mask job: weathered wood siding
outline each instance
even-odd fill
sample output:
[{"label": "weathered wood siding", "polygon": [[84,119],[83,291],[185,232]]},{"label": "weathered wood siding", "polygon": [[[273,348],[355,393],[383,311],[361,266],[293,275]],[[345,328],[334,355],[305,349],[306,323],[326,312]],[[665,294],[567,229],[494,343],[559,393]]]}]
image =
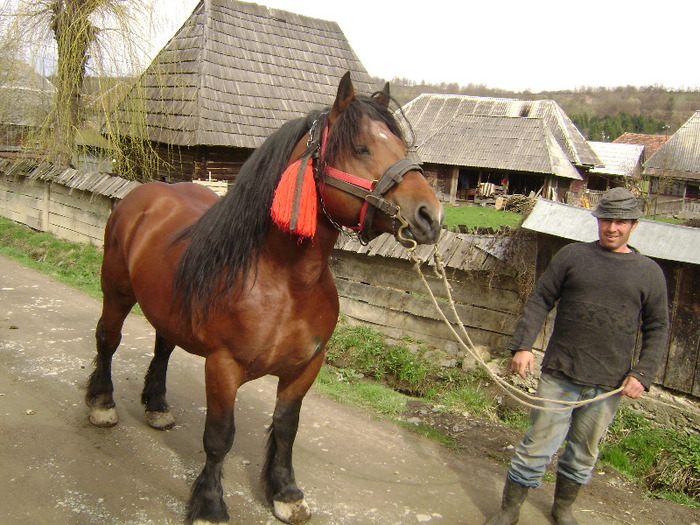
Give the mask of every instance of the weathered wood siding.
[{"label": "weathered wood siding", "polygon": [[0,161],[0,215],[38,230],[49,232],[61,238],[77,242],[89,243],[99,246],[103,245],[104,227],[115,202],[139,184],[105,174],[67,168],[63,169],[56,168],[48,164],[28,161]]},{"label": "weathered wood siding", "polygon": [[154,142],[153,146],[161,160],[158,171],[158,178],[165,181],[171,182],[190,181],[198,179],[207,180],[211,179],[230,182],[234,180],[241,167],[253,151],[252,149],[244,148],[213,146],[199,146],[189,147],[171,146]]},{"label": "weathered wood siding", "polygon": [[[370,325],[390,336],[398,338],[407,335],[439,347],[457,356],[463,355],[464,351],[442,319],[407,254],[390,236],[384,235],[366,247],[361,247],[355,242],[340,242],[332,256],[331,267],[340,297],[341,311],[352,322]],[[442,259],[447,266],[446,270],[457,312],[473,343],[494,350],[504,350],[522,306],[521,291],[506,266],[480,248],[467,236],[446,232],[441,243]],[[458,323],[450,309],[443,281],[437,277],[428,263],[423,265],[423,273],[448,318],[461,335]]]}]

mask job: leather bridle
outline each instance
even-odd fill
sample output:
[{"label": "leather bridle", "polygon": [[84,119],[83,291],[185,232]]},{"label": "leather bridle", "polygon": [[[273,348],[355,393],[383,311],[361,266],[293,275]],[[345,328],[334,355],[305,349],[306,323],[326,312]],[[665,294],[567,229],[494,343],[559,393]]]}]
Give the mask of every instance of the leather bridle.
[{"label": "leather bridle", "polygon": [[[308,149],[302,156],[302,166],[307,165],[310,159],[314,160],[314,176],[319,186],[327,185],[357,197],[364,201],[361,212],[359,224],[349,228],[357,231],[360,242],[365,244],[378,235],[372,232],[372,223],[377,209],[392,219],[397,220],[403,225],[399,231],[406,227],[407,223],[400,213],[400,207],[393,204],[383,197],[387,192],[402,181],[403,175],[410,171],[418,171],[423,173],[422,167],[407,157],[398,160],[386,168],[379,179],[372,181],[350,174],[326,164],[324,159],[325,147],[328,131],[325,115],[321,115],[312,125],[307,143]],[[322,192],[319,192],[322,207],[327,216],[322,197]],[[323,125],[323,131],[318,130],[321,121]],[[338,226],[332,218],[328,217],[331,223]]]}]

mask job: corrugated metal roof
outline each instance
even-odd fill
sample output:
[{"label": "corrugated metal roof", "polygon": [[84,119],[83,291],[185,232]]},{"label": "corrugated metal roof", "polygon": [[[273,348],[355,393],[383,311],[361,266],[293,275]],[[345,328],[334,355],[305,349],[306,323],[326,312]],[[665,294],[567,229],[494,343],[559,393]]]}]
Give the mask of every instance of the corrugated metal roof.
[{"label": "corrugated metal roof", "polygon": [[560,177],[580,180],[581,176],[569,161],[548,129],[541,118],[520,118],[484,115],[462,115],[458,114],[438,129],[420,145],[418,153],[422,161],[434,163],[554,175]]},{"label": "corrugated metal roof", "polygon": [[[471,115],[477,116],[514,117],[537,118],[542,119],[570,163],[574,165],[590,167],[603,164],[573,123],[554,100],[525,101],[514,99],[506,99],[460,95],[422,94],[407,104],[402,109],[417,134],[418,154],[423,158],[422,144],[448,122],[460,116]],[[509,122],[516,123],[515,118]]]},{"label": "corrugated metal roof", "polygon": [[604,164],[604,167],[591,169],[589,172],[601,175],[611,175],[628,177],[632,177],[636,175],[641,175],[641,160],[644,149],[644,145],[633,144],[600,142],[588,141],[590,145]]},{"label": "corrugated metal roof", "polygon": [[120,106],[118,113],[122,134],[133,135],[143,133],[136,124],[139,114],[145,115],[148,140],[183,146],[216,145],[255,148],[286,121],[305,115],[312,109],[332,103],[341,77],[349,69],[357,92],[368,93],[372,90],[371,79],[352,49],[337,23],[308,17],[255,4],[228,0],[213,0],[199,3],[189,18],[160,52]]},{"label": "corrugated metal roof", "polygon": [[644,173],[650,175],[658,175],[692,179],[700,179],[700,111],[696,111],[694,115],[655,152],[647,161],[644,166]]},{"label": "corrugated metal roof", "polygon": [[[649,220],[640,219],[639,224],[631,234],[629,244],[645,255],[658,259],[695,264],[700,264],[700,229]],[[597,219],[591,215],[591,210],[542,199],[538,199],[534,208],[521,227],[526,229],[576,241],[586,242],[598,240]]]}]

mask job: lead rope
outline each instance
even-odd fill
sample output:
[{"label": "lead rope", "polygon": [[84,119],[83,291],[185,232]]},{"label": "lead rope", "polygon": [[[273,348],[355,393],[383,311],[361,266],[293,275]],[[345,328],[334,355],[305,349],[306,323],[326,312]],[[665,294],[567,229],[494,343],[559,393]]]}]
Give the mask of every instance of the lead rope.
[{"label": "lead rope", "polygon": [[[521,404],[530,408],[548,411],[563,411],[587,405],[607,398],[622,392],[623,386],[614,390],[586,400],[572,401],[557,400],[537,397],[524,392],[501,378],[489,369],[485,362],[478,354],[456,310],[456,306],[451,293],[452,288],[447,279],[446,274],[438,253],[439,239],[433,247],[432,256],[435,263],[434,271],[437,277],[443,281],[449,304],[452,312],[457,320],[464,338],[459,335],[442,310],[420,267],[426,262],[416,255],[417,243],[413,240],[403,236],[403,230],[407,228],[408,224],[398,210],[396,218],[401,224],[396,234],[398,240],[411,246],[409,250],[409,258],[414,264],[414,268],[426,287],[434,305],[445,323],[460,344],[486,371],[491,379],[509,396]],[[528,401],[536,403],[552,403],[566,406],[558,407],[548,407],[534,404]]]}]

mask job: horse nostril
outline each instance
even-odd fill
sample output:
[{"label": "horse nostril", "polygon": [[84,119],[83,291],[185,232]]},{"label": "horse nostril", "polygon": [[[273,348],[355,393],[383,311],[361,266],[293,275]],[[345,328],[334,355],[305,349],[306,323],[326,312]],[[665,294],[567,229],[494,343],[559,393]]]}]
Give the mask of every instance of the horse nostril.
[{"label": "horse nostril", "polygon": [[426,239],[435,239],[435,233],[439,231],[442,220],[442,209],[437,214],[432,207],[425,205],[417,207],[416,214],[416,221],[425,234]]}]

